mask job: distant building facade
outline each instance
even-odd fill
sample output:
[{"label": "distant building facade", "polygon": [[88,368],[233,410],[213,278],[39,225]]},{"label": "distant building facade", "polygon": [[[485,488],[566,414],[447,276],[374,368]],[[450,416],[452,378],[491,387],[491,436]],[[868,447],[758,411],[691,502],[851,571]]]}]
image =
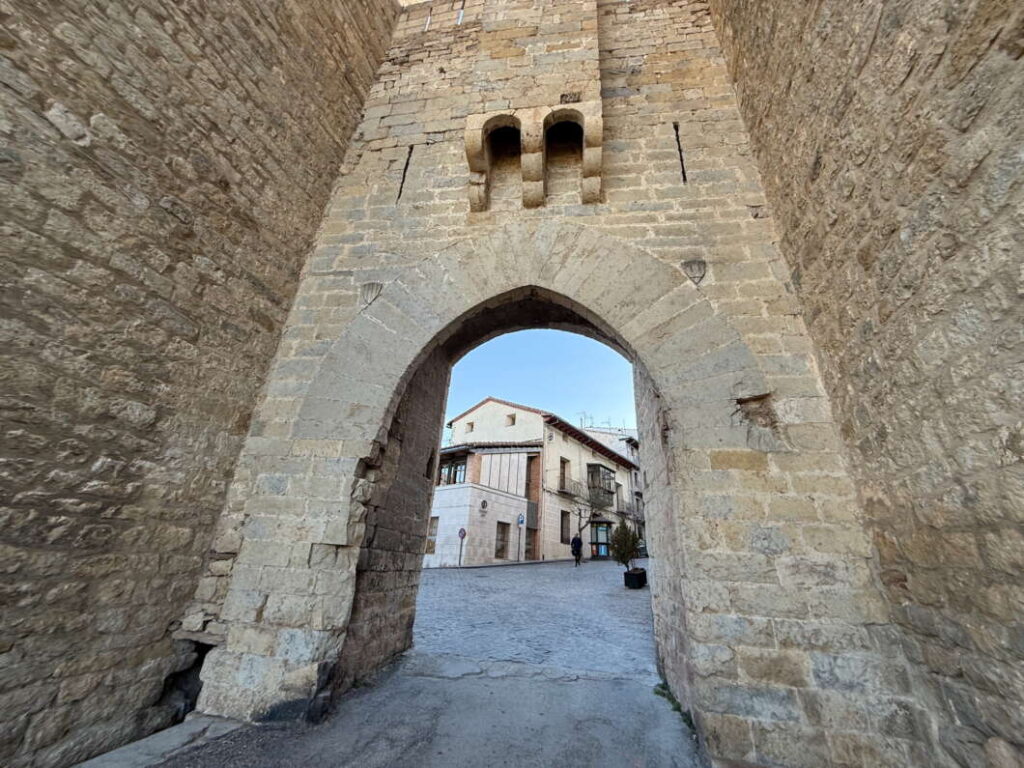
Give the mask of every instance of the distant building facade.
[{"label": "distant building facade", "polygon": [[547,560],[569,558],[572,534],[581,531],[585,554],[593,558],[608,557],[611,528],[625,519],[642,531],[642,492],[637,496],[640,475],[636,437],[584,431],[553,414],[527,406],[489,397],[450,422],[453,445],[441,448],[423,567],[449,567],[526,560]]},{"label": "distant building facade", "polygon": [[636,528],[643,541],[645,537],[644,496],[645,481],[640,465],[638,433],[636,429],[607,427],[587,427],[582,431],[629,459],[636,465],[629,473],[629,481],[624,508],[625,513],[636,523]]}]

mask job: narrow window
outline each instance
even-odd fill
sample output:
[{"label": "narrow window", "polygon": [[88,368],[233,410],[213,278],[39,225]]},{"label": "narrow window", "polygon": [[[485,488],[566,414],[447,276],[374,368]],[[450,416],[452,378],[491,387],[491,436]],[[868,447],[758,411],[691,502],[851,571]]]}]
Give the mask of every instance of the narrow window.
[{"label": "narrow window", "polygon": [[505,424],[507,426],[514,426],[516,422],[516,416],[514,413],[506,415]]},{"label": "narrow window", "polygon": [[498,522],[497,525],[495,545],[495,559],[508,559],[508,548],[510,533],[510,524],[506,523]]},{"label": "narrow window", "polygon": [[432,516],[429,520],[428,532],[425,549],[425,554],[434,554],[436,550],[436,543],[439,520],[438,516]]},{"label": "narrow window", "polygon": [[545,166],[546,189],[548,200],[557,200],[568,204],[579,203],[581,198],[581,179],[583,148],[583,131],[580,125],[575,122],[566,120],[552,124],[545,132]]},{"label": "narrow window", "polygon": [[568,482],[571,477],[570,467],[570,463],[568,459],[562,458],[560,460],[559,477],[559,491],[569,491]]},{"label": "narrow window", "polygon": [[487,142],[490,189],[490,209],[508,209],[521,207],[522,197],[521,152],[521,134],[519,128],[509,125],[497,128],[488,134]]},{"label": "narrow window", "polygon": [[561,510],[561,543],[566,544],[571,544],[571,516],[569,511]]}]

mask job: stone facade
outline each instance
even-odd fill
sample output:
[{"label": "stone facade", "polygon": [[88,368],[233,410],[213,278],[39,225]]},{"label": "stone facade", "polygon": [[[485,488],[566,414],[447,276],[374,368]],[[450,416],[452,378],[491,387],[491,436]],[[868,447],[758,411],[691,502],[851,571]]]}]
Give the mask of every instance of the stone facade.
[{"label": "stone facade", "polygon": [[914,669],[914,689],[930,719],[918,725],[935,743],[930,766],[1024,766],[1024,580],[1024,367],[1024,271],[1024,6],[1008,0],[916,0],[808,3],[801,0],[712,0],[713,15],[720,30],[782,238],[782,244],[814,339],[878,552],[879,572]]},{"label": "stone facade", "polygon": [[110,1],[65,3],[0,0],[0,220],[3,275],[2,449],[0,491],[0,765],[66,766],[171,723],[180,705],[164,694],[166,677],[196,660],[192,644],[170,638],[196,588],[202,562],[265,374],[332,183],[390,37],[398,11],[386,0],[279,2],[224,0],[183,3]]},{"label": "stone facade", "polygon": [[[518,494],[504,491],[478,483],[455,484],[435,487],[432,502],[431,515],[438,518],[438,529],[433,553],[428,548],[423,560],[423,568],[454,567],[462,566],[496,564],[526,560],[524,531],[518,525],[518,517],[527,513],[526,499],[521,490]],[[504,558],[496,557],[497,523],[509,525],[508,546]],[[467,532],[465,539],[460,541],[459,534],[460,527]],[[523,454],[511,454],[517,458]]]},{"label": "stone facade", "polygon": [[[391,51],[374,87],[297,296],[254,425],[240,459],[221,531],[242,542],[222,606],[188,619],[228,633],[205,663],[201,710],[252,719],[302,711],[317,717],[335,693],[401,649],[413,622],[409,602],[426,528],[425,509],[389,501],[406,465],[421,479],[436,459],[424,433],[436,437],[440,421],[413,432],[407,413],[440,413],[445,380],[438,370],[499,331],[540,326],[572,329],[602,339],[633,359],[638,371],[642,464],[648,471],[647,519],[651,554],[660,562],[652,589],[662,664],[670,685],[693,710],[705,744],[717,765],[924,765],[906,670],[871,571],[871,552],[808,335],[804,328],[707,9],[702,3],[620,3],[564,3],[467,3],[460,21],[448,2],[415,7],[399,24]],[[486,210],[472,212],[466,192],[475,181],[466,154],[466,126],[474,115],[554,106],[542,89],[517,92],[508,67],[574,67],[580,53],[562,63],[545,25],[581,30],[596,17],[603,120],[602,202],[585,204],[581,153],[546,154],[544,205],[525,206],[521,188],[532,180],[525,157],[509,166]],[[372,562],[376,588],[363,609],[355,560]]]},{"label": "stone facade", "polygon": [[[337,693],[408,646],[450,362],[501,331],[540,326],[576,330],[607,342],[634,361],[659,662],[670,686],[692,711],[710,761],[722,767],[1016,766],[1021,761],[1021,370],[1021,9],[1004,0],[871,0],[865,3],[733,0],[476,0],[421,3],[402,13],[383,1],[45,4],[1,0],[5,116],[0,120],[5,246],[4,624],[0,630],[0,759],[15,766],[64,766],[169,722],[164,678],[191,663],[191,639],[209,643],[200,709],[245,718],[323,714]],[[343,150],[346,157],[292,302],[298,271]],[[492,133],[519,128],[519,153],[498,152]],[[580,143],[548,141],[563,120],[579,126]],[[738,102],[712,22],[717,22],[738,86]]]}]

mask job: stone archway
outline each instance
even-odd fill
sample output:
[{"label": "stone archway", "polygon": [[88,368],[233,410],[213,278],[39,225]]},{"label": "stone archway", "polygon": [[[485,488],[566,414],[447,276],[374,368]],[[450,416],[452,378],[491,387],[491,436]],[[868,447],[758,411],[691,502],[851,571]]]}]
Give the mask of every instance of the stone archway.
[{"label": "stone archway", "polygon": [[448,374],[452,360],[493,335],[525,327],[560,327],[597,337],[623,351],[635,364],[643,462],[651,490],[647,516],[652,555],[660,561],[653,590],[658,653],[668,682],[693,712],[705,746],[719,765],[783,762],[788,754],[823,755],[841,742],[854,754],[876,740],[887,716],[906,712],[899,662],[886,656],[885,611],[871,580],[868,539],[861,526],[825,398],[773,393],[770,373],[779,356],[759,356],[680,269],[598,231],[562,223],[517,223],[426,257],[394,257],[393,266],[308,274],[267,387],[267,395],[242,454],[221,532],[241,538],[221,616],[227,629],[225,642],[207,657],[200,710],[234,717],[319,716],[335,692],[407,647]]}]

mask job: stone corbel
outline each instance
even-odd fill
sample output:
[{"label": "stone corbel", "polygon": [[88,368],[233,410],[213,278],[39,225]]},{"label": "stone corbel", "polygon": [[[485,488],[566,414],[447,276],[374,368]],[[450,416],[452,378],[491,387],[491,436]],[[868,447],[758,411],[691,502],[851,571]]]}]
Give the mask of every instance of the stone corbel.
[{"label": "stone corbel", "polygon": [[567,119],[580,125],[583,135],[582,180],[581,199],[584,204],[598,203],[601,199],[603,124],[601,101],[592,101],[554,107],[540,107],[509,112],[493,112],[468,116],[464,133],[466,155],[469,168],[469,187],[470,209],[474,212],[486,211],[489,207],[490,185],[490,160],[488,150],[488,135],[500,127],[513,126],[520,130],[521,152],[522,199],[524,208],[544,206],[546,194],[545,178],[546,174],[545,136],[548,127]]},{"label": "stone corbel", "polygon": [[522,121],[522,150],[521,163],[523,204],[527,209],[544,205],[546,192],[545,181],[545,146],[544,125],[542,116],[537,109],[527,110]]}]

